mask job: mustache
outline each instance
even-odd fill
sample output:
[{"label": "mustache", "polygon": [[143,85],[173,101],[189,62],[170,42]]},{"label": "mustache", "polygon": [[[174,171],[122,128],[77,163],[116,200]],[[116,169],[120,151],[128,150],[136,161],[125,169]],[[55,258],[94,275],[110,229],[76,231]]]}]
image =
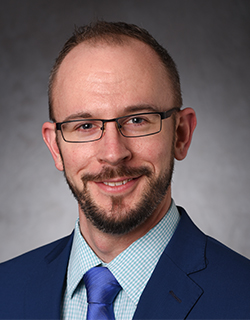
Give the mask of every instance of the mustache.
[{"label": "mustache", "polygon": [[144,175],[148,177],[150,177],[152,173],[151,169],[145,166],[142,166],[137,168],[133,168],[125,166],[120,166],[116,168],[106,167],[103,168],[102,171],[97,174],[86,174],[82,176],[82,180],[85,185],[88,181],[97,181],[97,182],[120,177],[126,177],[133,178]]}]

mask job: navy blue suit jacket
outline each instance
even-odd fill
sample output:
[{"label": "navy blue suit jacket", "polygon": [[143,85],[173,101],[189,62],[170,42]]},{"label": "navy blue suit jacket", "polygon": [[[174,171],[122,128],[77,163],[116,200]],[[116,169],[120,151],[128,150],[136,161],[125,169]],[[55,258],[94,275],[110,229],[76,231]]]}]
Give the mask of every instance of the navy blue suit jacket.
[{"label": "navy blue suit jacket", "polygon": [[[215,240],[203,234],[192,222],[183,209],[179,208],[181,220],[169,244],[162,255],[141,297],[133,319],[250,319],[250,261],[234,252]],[[0,319],[60,319],[60,305],[65,283],[65,279],[73,235],[67,237],[11,260],[0,265]]]}]

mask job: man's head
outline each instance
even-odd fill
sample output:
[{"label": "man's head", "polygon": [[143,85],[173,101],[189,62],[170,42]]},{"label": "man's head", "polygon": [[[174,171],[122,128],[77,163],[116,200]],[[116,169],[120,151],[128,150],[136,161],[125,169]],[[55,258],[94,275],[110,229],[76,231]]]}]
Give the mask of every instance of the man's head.
[{"label": "man's head", "polygon": [[[168,119],[159,118],[163,113],[181,105],[178,74],[171,58],[167,55],[169,70],[158,52],[143,40],[122,34],[117,31],[119,36],[108,33],[102,36],[90,37],[72,46],[72,38],[64,48],[65,52],[57,62],[52,74],[50,87],[51,117],[55,122],[65,122],[63,129],[78,137],[90,137],[98,135],[98,130],[104,132],[100,140],[79,143],[65,141],[61,132],[57,130],[54,123],[45,123],[43,127],[43,137],[51,152],[57,168],[64,171],[69,185],[79,203],[81,229],[88,233],[92,227],[104,233],[115,234],[128,233],[135,229],[141,234],[155,225],[163,216],[169,208],[171,201],[170,185],[173,169],[174,157],[181,161],[186,155],[196,122],[193,110],[189,108],[172,114]],[[112,28],[137,31],[137,27],[121,24],[110,24]],[[126,137],[120,133],[127,129],[134,137]],[[148,131],[147,127],[154,128],[154,121],[159,130]],[[98,124],[103,119],[108,120],[103,127]],[[138,137],[133,132],[141,132],[145,135]],[[104,25],[107,30],[109,23],[98,23]],[[148,114],[153,114],[153,119]]]}]

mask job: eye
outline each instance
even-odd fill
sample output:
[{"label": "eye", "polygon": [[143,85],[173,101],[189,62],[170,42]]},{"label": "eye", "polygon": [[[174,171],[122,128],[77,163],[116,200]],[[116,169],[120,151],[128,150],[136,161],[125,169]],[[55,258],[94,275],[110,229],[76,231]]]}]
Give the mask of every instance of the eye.
[{"label": "eye", "polygon": [[136,118],[132,118],[131,121],[131,122],[135,124],[139,124],[145,121],[143,118],[137,117]]},{"label": "eye", "polygon": [[81,121],[76,123],[73,130],[76,131],[88,131],[93,130],[100,129],[100,128],[102,124],[97,121]]},{"label": "eye", "polygon": [[135,116],[130,118],[126,121],[126,125],[140,125],[147,124],[148,122],[148,120],[146,116]]},{"label": "eye", "polygon": [[89,122],[90,123],[85,122],[87,123],[83,123],[77,128],[79,129],[88,130],[93,128],[93,123]]}]

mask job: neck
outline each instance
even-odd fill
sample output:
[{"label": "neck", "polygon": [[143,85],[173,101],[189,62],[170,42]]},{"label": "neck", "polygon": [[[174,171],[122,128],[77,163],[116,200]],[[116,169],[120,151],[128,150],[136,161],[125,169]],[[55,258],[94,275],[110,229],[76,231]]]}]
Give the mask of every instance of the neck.
[{"label": "neck", "polygon": [[108,263],[111,261],[128,247],[135,241],[143,236],[157,224],[161,220],[168,210],[171,204],[171,197],[166,196],[164,200],[160,204],[157,208],[147,220],[141,225],[137,227],[129,233],[120,235],[107,234],[97,229],[86,217],[84,213],[79,207],[80,230],[82,235],[90,247],[95,253],[103,262]]}]

